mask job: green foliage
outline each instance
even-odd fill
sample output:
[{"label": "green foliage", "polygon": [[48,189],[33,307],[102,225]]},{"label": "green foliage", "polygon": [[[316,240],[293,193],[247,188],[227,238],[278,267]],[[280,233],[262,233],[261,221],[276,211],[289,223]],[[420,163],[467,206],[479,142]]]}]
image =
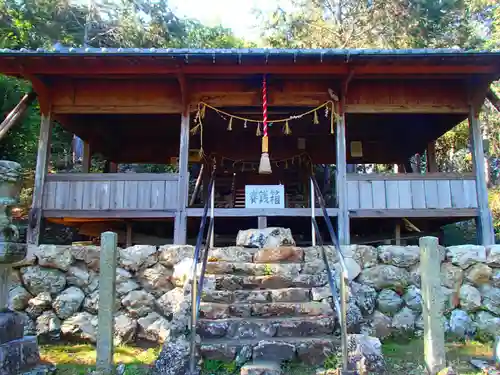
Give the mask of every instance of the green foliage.
[{"label": "green foliage", "polygon": [[203,363],[202,373],[209,375],[217,374],[224,375],[229,375],[236,374],[239,369],[237,365],[234,361],[229,363],[218,360],[205,360]]}]

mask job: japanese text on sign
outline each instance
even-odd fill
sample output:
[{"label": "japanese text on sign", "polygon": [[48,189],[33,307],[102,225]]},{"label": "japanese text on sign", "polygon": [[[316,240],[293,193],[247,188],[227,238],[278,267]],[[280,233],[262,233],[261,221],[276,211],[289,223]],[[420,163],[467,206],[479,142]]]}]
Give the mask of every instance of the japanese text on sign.
[{"label": "japanese text on sign", "polygon": [[245,188],[245,208],[284,208],[284,185],[246,185]]}]

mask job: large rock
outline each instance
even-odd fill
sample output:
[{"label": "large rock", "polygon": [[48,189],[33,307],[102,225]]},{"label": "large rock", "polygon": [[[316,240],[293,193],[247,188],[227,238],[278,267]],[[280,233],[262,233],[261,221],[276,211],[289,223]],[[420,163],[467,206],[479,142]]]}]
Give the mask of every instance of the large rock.
[{"label": "large rock", "polygon": [[137,290],[129,292],[125,297],[122,298],[121,303],[127,310],[129,314],[133,317],[142,317],[148,314],[153,311],[154,307],[155,299],[153,295],[143,290]]},{"label": "large rock", "polygon": [[346,321],[348,332],[354,333],[356,332],[360,332],[362,324],[364,321],[362,314],[359,308],[356,304],[348,304],[347,308]]},{"label": "large rock", "polygon": [[14,310],[18,310],[20,311],[25,309],[28,305],[28,301],[33,297],[25,288],[20,285],[17,285],[9,291],[8,302],[8,307]]},{"label": "large rock", "polygon": [[479,263],[473,265],[467,270],[466,275],[466,279],[472,284],[477,286],[489,283],[492,275],[492,269],[485,264]]},{"label": "large rock", "polygon": [[486,259],[487,264],[491,266],[492,267],[500,267],[500,245],[491,245],[486,248],[487,256],[487,261]]},{"label": "large rock", "polygon": [[492,286],[500,288],[500,269],[495,269],[492,275],[491,282]]},{"label": "large rock", "polygon": [[134,341],[137,329],[137,321],[130,318],[126,313],[120,313],[114,317],[114,339],[117,344],[124,344],[129,343]]},{"label": "large rock", "polygon": [[496,315],[500,315],[500,288],[491,287],[490,285],[482,285],[479,289],[481,293],[483,302],[482,303],[484,308]]},{"label": "large rock", "polygon": [[416,286],[420,287],[421,283],[421,270],[420,263],[414,265],[409,268],[410,279],[410,283]]},{"label": "large rock", "polygon": [[[83,310],[91,314],[96,315],[98,314],[99,306],[99,290],[96,290],[87,296],[86,296],[83,302]],[[115,301],[114,311],[118,311],[119,310],[121,306],[121,302],[119,297],[117,297]]]},{"label": "large rock", "polygon": [[390,289],[383,289],[379,294],[377,300],[377,306],[378,310],[387,315],[392,316],[397,312],[398,312],[403,304],[403,300],[397,293]]},{"label": "large rock", "polygon": [[71,246],[70,250],[75,260],[83,261],[86,264],[88,268],[98,272],[100,268],[100,246]]},{"label": "large rock", "polygon": [[478,333],[482,339],[491,339],[495,338],[499,335],[500,329],[500,317],[495,316],[489,312],[483,311],[479,311],[476,315],[475,321]]},{"label": "large rock", "polygon": [[451,289],[455,289],[458,285],[462,284],[464,276],[462,269],[450,263],[443,263],[441,266],[441,284],[446,287]]},{"label": "large rock", "polygon": [[45,311],[42,315],[37,318],[36,323],[36,329],[37,335],[40,339],[45,340],[59,340],[61,332],[61,321],[52,310],[48,311]]},{"label": "large rock", "polygon": [[89,286],[91,279],[91,275],[86,265],[83,261],[77,261],[74,265],[70,266],[67,273],[66,272],[66,277],[68,285],[72,285],[78,287],[82,289]]},{"label": "large rock", "polygon": [[164,245],[159,248],[159,254],[158,259],[161,264],[168,267],[172,267],[178,263],[182,260],[186,258],[192,259],[194,256],[194,252],[195,248],[190,245]]},{"label": "large rock", "polygon": [[261,362],[249,363],[244,365],[241,369],[240,375],[283,375],[280,365],[277,363],[263,361]]},{"label": "large rock", "polygon": [[63,319],[67,319],[78,311],[85,297],[85,295],[82,290],[76,287],[69,287],[56,297],[53,303],[53,308],[59,318]]},{"label": "large rock", "polygon": [[158,258],[157,249],[155,246],[145,245],[137,245],[123,249],[120,249],[119,263],[122,268],[133,271],[137,271],[141,268],[146,268],[151,266],[158,262]]},{"label": "large rock", "polygon": [[24,336],[36,336],[37,334],[37,329],[35,321],[31,318],[30,318],[28,314],[23,312],[17,312],[17,314],[18,314],[22,317],[24,325]]},{"label": "large rock", "polygon": [[186,258],[181,261],[174,266],[174,271],[171,280],[174,285],[178,287],[183,287],[186,282],[190,279],[192,275],[192,271],[193,261],[192,259]]},{"label": "large rock", "polygon": [[185,336],[181,336],[174,340],[170,340],[165,343],[159,356],[154,365],[152,372],[153,375],[185,375],[189,373],[190,344],[188,340]]},{"label": "large rock", "polygon": [[420,313],[422,310],[422,302],[421,290],[415,286],[411,285],[410,285],[403,296],[403,300],[404,300],[406,305],[412,310]]},{"label": "large rock", "polygon": [[[344,258],[344,259],[347,270],[348,280],[351,281],[358,277],[361,272],[361,268],[359,264],[352,258],[348,257]],[[342,271],[342,267],[339,263],[335,263],[334,267],[336,274],[337,277],[340,277]]]},{"label": "large rock", "polygon": [[390,265],[380,265],[368,268],[363,270],[360,275],[358,281],[373,287],[378,290],[386,288],[392,288],[403,289],[410,283],[410,274],[404,269]]},{"label": "large rock", "polygon": [[94,291],[98,289],[99,285],[99,275],[96,271],[92,270],[89,270],[89,281],[88,285],[82,287],[82,291],[83,290],[85,294],[89,294],[94,292]]},{"label": "large rock", "polygon": [[395,246],[392,245],[388,246],[380,246],[378,249],[379,258],[383,263],[405,268],[412,266],[419,262],[420,256],[420,250],[418,246]]},{"label": "large rock", "polygon": [[374,331],[376,337],[380,339],[384,339],[391,336],[393,328],[392,327],[392,319],[388,316],[379,311],[374,311],[372,318],[372,323]]},{"label": "large rock", "polygon": [[[324,251],[329,264],[333,264],[339,262],[339,257],[336,248],[333,246],[327,245],[322,247],[320,246],[312,246],[303,248],[304,252],[304,260],[306,263],[311,262],[319,261],[324,264],[322,253]],[[353,255],[351,248],[357,245],[350,245],[348,246],[343,246],[344,250],[345,250],[344,255],[345,257]]]},{"label": "large rock", "polygon": [[180,304],[182,304],[185,300],[184,290],[181,288],[176,288],[167,292],[161,297],[157,301],[157,305],[163,314],[167,317],[171,317],[178,312],[180,308]]},{"label": "large rock", "polygon": [[285,342],[276,341],[268,340],[261,340],[253,349],[253,359],[256,360],[287,361],[294,359],[295,355],[295,348],[292,344]]},{"label": "large rock", "polygon": [[144,339],[154,342],[162,343],[167,340],[170,336],[170,325],[168,321],[156,312],[150,312],[147,316],[137,319],[138,328],[137,337]]},{"label": "large rock", "polygon": [[349,290],[350,292],[350,301],[354,302],[358,306],[360,310],[363,315],[367,315],[372,314],[374,310],[376,305],[377,297],[377,293],[375,289],[367,285],[355,282],[351,282]]},{"label": "large rock", "polygon": [[86,312],[81,312],[72,316],[64,321],[61,327],[61,331],[64,336],[71,339],[87,340],[95,344],[97,337],[97,332],[98,320],[97,316],[95,316]]},{"label": "large rock", "polygon": [[486,250],[484,246],[472,245],[460,245],[458,246],[452,246],[447,248],[447,258],[451,260],[452,263],[458,266],[463,269],[466,269],[472,265],[478,263],[486,263]]},{"label": "large rock", "polygon": [[475,333],[476,329],[474,323],[468,314],[464,311],[459,309],[454,309],[451,314],[449,324],[449,333],[454,336],[460,339],[464,339],[473,337]]},{"label": "large rock", "polygon": [[70,249],[68,246],[46,245],[40,245],[36,253],[36,257],[38,258],[38,264],[41,266],[51,268],[55,268],[59,269],[63,271],[68,271],[69,268],[74,261],[74,258]]},{"label": "large rock", "polygon": [[35,319],[39,316],[45,311],[51,309],[52,305],[52,298],[49,292],[44,292],[33,298],[29,300],[28,305],[29,305],[26,311],[30,317]]},{"label": "large rock", "polygon": [[382,347],[380,339],[364,335],[357,334],[355,335],[349,335],[348,340],[348,354],[350,367],[355,369],[359,375],[378,374],[385,374],[385,364],[382,352]]},{"label": "large rock", "polygon": [[254,263],[271,263],[284,261],[289,262],[300,262],[303,260],[304,254],[303,250],[300,248],[292,246],[281,246],[279,247],[263,248],[256,252],[254,256]]},{"label": "large rock", "polygon": [[459,295],[460,299],[460,304],[461,308],[467,312],[471,312],[477,310],[481,307],[481,299],[482,301],[481,295],[478,289],[468,284],[465,284],[461,286]]},{"label": "large rock", "polygon": [[173,268],[168,268],[159,263],[158,263],[153,266],[154,267],[141,269],[137,276],[138,281],[144,289],[155,296],[155,297],[159,297],[165,293],[173,289],[174,287],[171,282],[171,278],[173,274]]},{"label": "large rock", "polygon": [[251,263],[253,260],[253,251],[240,246],[228,246],[230,247],[214,248],[210,249],[209,252],[208,261],[211,262],[223,261],[224,262],[231,262],[244,263],[242,262]]},{"label": "large rock", "polygon": [[363,245],[351,245],[352,258],[360,265],[362,269],[376,266],[378,263],[378,251],[375,247],[371,246]]},{"label": "large rock", "polygon": [[116,293],[118,296],[122,296],[130,292],[130,291],[140,289],[139,284],[132,279],[132,274],[126,270],[121,268],[116,268]]},{"label": "large rock", "polygon": [[415,324],[416,316],[415,312],[405,306],[403,309],[394,315],[392,322],[392,327],[395,333],[397,332],[400,335],[405,336],[413,333],[415,329]]},{"label": "large rock", "polygon": [[236,244],[237,246],[265,248],[266,247],[295,246],[295,242],[292,236],[291,230],[286,228],[277,228],[269,227],[271,228],[240,230],[237,235]]},{"label": "large rock", "polygon": [[54,269],[43,268],[39,266],[29,266],[21,269],[22,278],[25,286],[32,295],[37,295],[43,292],[48,292],[52,295],[55,295],[61,292],[66,286],[66,279],[64,273],[58,270]]}]

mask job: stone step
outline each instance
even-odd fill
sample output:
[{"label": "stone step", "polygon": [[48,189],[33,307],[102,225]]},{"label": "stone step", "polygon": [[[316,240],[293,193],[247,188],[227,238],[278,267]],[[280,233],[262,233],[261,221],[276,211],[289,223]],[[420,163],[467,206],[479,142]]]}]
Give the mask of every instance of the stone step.
[{"label": "stone step", "polygon": [[280,274],[292,276],[297,276],[303,270],[304,263],[261,263],[239,262],[217,261],[207,263],[206,274],[223,275],[250,276],[267,276]]},{"label": "stone step", "polygon": [[207,302],[200,302],[200,317],[203,319],[217,320],[215,319],[226,319],[234,317],[247,318],[252,317],[277,317],[310,316],[335,316],[334,312],[329,303],[323,302],[287,303],[257,303],[253,304],[249,303],[239,303],[227,304]]},{"label": "stone step", "polygon": [[308,288],[321,287],[326,285],[328,281],[325,273],[320,273],[316,274],[304,274],[292,275],[282,274],[276,275],[254,276],[222,275],[206,275],[206,284],[215,284],[215,290],[231,291],[240,290],[271,289],[280,289],[293,287],[300,288]]},{"label": "stone step", "polygon": [[248,290],[236,290],[232,291],[222,290],[207,291],[202,293],[202,301],[207,302],[231,304],[232,303],[256,303],[279,302],[308,302],[312,301],[312,297],[311,290],[306,288],[284,288],[282,289],[270,289]]},{"label": "stone step", "polygon": [[10,375],[17,374],[25,370],[32,368],[39,363],[40,359],[39,354],[37,339],[35,336],[25,336],[25,337],[8,342],[0,345],[0,375]]},{"label": "stone step", "polygon": [[285,246],[266,248],[251,248],[236,246],[229,246],[231,247],[215,248],[211,248],[209,251],[208,257],[209,262],[221,262],[219,261],[230,262],[267,263],[279,263],[288,262],[295,263],[304,261],[304,250],[301,248],[293,246]]},{"label": "stone step", "polygon": [[304,337],[328,334],[333,334],[336,326],[336,321],[334,316],[322,317],[313,316],[315,317],[304,317],[292,318],[288,317],[280,318],[235,318],[215,320],[201,319],[198,324],[197,331],[202,340],[207,339],[225,338],[230,339],[271,339],[275,337]]},{"label": "stone step", "polygon": [[222,339],[202,340],[200,347],[201,354],[204,359],[217,360],[228,362],[233,362],[237,356],[239,362],[246,362],[252,359],[259,361],[273,361],[277,362],[298,360],[309,365],[318,365],[323,363],[327,358],[340,350],[340,338],[332,335],[323,335],[314,337],[290,337],[276,338],[267,340],[257,339],[240,339],[236,340],[226,339]]},{"label": "stone step", "polygon": [[242,367],[240,371],[240,375],[282,375],[282,372],[280,364],[276,362],[266,361],[255,361],[252,363],[246,364]]}]

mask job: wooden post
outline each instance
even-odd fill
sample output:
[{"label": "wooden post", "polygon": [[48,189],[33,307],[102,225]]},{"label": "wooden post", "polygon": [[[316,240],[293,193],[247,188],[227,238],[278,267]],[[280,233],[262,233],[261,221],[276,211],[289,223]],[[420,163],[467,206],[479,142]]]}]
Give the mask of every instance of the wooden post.
[{"label": "wooden post", "polygon": [[445,352],[445,340],[444,327],[442,317],[444,313],[443,309],[444,305],[442,299],[442,291],[440,279],[440,255],[438,247],[438,239],[435,237],[421,237],[419,242],[421,257],[420,267],[421,271],[422,315],[424,322],[424,358],[429,374],[434,375],[446,367]]},{"label": "wooden post", "polygon": [[126,225],[126,247],[131,247],[133,243],[133,239],[132,224],[129,222],[127,222]]},{"label": "wooden post", "polygon": [[35,176],[33,195],[32,204],[32,208],[30,214],[30,222],[28,226],[27,241],[28,244],[38,245],[40,238],[40,230],[42,215],[43,199],[43,195],[45,178],[47,174],[50,157],[51,127],[52,129],[51,114],[46,115],[42,115],[41,120],[37,157]]},{"label": "wooden post", "polygon": [[111,374],[114,372],[113,357],[114,350],[113,345],[114,321],[114,316],[116,293],[117,244],[117,234],[112,232],[106,232],[101,235],[100,265],[99,286],[99,295],[102,297],[99,299],[98,322],[97,349],[97,360],[96,367],[99,374]]},{"label": "wooden post", "polygon": [[428,144],[427,149],[427,170],[429,173],[433,173],[438,172],[438,168],[437,164],[436,155],[435,141],[433,141]]},{"label": "wooden post", "polygon": [[83,173],[88,173],[90,172],[91,162],[91,155],[90,144],[84,141],[83,146],[83,152],[82,165],[82,169]]},{"label": "wooden post", "polygon": [[265,216],[258,216],[258,229],[263,229],[267,228],[267,217]]},{"label": "wooden post", "polygon": [[346,245],[350,243],[350,237],[349,214],[347,204],[347,187],[346,174],[347,168],[346,145],[345,120],[344,108],[343,107],[344,101],[342,98],[339,108],[339,116],[337,117],[336,128],[336,162],[337,166],[336,177],[337,199],[339,208],[338,221],[338,229],[339,243],[342,245]]},{"label": "wooden post", "polygon": [[397,222],[395,226],[395,245],[401,245],[401,226],[399,222]]},{"label": "wooden post", "polygon": [[482,245],[491,245],[495,243],[495,239],[491,212],[488,203],[488,193],[485,172],[484,157],[484,153],[482,137],[478,115],[472,106],[470,106],[469,117],[469,125],[471,137],[472,153],[472,160],[475,168],[476,188],[479,212],[477,222],[480,235],[478,239]]},{"label": "wooden post", "polygon": [[189,124],[190,118],[189,113],[186,109],[181,118],[181,126],[179,160],[178,200],[178,206],[175,218],[174,231],[174,243],[179,245],[186,244],[187,238],[187,220],[186,211],[188,200],[188,185],[189,181],[188,170],[189,142]]}]

